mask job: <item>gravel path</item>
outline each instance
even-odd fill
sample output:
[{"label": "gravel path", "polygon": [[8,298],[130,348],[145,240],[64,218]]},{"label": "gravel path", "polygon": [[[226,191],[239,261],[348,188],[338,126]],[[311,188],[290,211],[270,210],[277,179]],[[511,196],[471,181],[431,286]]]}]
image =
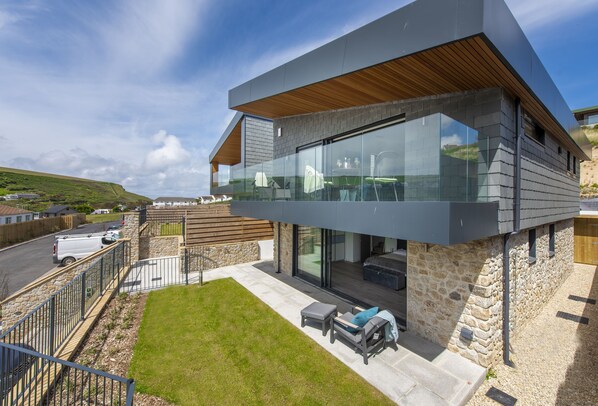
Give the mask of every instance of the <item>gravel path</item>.
[{"label": "gravel path", "polygon": [[[513,369],[501,364],[495,368],[497,378],[484,382],[468,405],[497,405],[498,403],[486,397],[486,392],[493,386],[517,398],[517,405],[598,405],[598,304],[589,304],[569,299],[570,295],[598,300],[598,267],[587,265],[576,264],[572,274],[559,289],[540,314],[525,327],[513,342],[513,350],[517,352],[511,356],[517,368]],[[558,311],[589,318],[589,324],[585,325],[576,322],[555,317]]]}]

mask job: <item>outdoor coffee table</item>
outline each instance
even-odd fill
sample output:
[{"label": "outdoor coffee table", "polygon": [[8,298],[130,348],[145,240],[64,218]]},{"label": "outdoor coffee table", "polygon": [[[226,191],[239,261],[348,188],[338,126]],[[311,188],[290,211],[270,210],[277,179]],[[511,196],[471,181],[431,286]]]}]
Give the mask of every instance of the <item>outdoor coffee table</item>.
[{"label": "outdoor coffee table", "polygon": [[331,319],[336,316],[337,312],[337,305],[326,304],[318,302],[314,302],[301,310],[301,326],[304,327],[306,320],[311,320],[316,321],[321,323],[322,327],[322,335],[326,336],[326,328],[329,324]]}]

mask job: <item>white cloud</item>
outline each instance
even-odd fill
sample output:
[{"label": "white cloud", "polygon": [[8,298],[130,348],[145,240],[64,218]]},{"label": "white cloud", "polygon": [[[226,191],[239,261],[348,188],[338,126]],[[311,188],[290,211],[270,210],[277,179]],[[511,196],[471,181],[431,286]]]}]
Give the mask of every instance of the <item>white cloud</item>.
[{"label": "white cloud", "polygon": [[0,10],[0,30],[12,23],[13,23],[19,20],[18,16],[14,14],[10,13],[6,11]]},{"label": "white cloud", "polygon": [[525,31],[531,31],[557,22],[561,23],[574,17],[588,13],[593,10],[598,10],[598,1],[594,0],[578,0],[574,1],[560,0],[507,0],[508,5],[519,23]]},{"label": "white cloud", "polygon": [[458,134],[453,134],[453,135],[441,137],[441,148],[443,148],[448,145],[461,145],[464,143],[461,137],[462,136],[456,135]]},{"label": "white cloud", "polygon": [[179,165],[187,163],[189,161],[191,154],[183,148],[178,138],[173,135],[169,135],[163,130],[153,136],[153,142],[160,144],[159,148],[155,149],[148,153],[145,159],[144,166],[148,169],[153,169],[166,168],[173,165]]}]

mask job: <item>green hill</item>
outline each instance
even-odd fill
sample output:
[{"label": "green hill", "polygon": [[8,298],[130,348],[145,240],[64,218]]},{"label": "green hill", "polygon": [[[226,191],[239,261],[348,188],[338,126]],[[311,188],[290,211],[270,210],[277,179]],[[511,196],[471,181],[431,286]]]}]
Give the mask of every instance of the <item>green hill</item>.
[{"label": "green hill", "polygon": [[96,181],[85,179],[24,170],[0,167],[0,195],[22,193],[35,193],[41,196],[34,200],[25,199],[4,201],[0,204],[20,207],[34,211],[42,211],[52,205],[69,205],[74,206],[87,203],[95,208],[111,208],[119,204],[131,207],[152,202],[147,197],[128,192],[120,185],[113,183]]}]

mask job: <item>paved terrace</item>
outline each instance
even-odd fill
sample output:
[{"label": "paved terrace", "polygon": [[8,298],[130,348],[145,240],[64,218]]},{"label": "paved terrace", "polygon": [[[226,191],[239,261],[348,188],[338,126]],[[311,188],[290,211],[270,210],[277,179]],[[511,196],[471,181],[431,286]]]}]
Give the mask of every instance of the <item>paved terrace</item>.
[{"label": "paved terrace", "polygon": [[[300,310],[315,300],[337,304],[339,311],[348,311],[350,304],[339,298],[289,276],[281,274],[275,274],[270,263],[262,262],[230,266],[204,272],[204,281],[231,277],[259,298],[270,307],[398,404],[403,405],[464,405],[485,379],[485,369],[428,341],[405,332],[401,333],[397,347],[388,347],[379,353],[370,355],[368,366],[364,364],[361,356],[342,341],[337,340],[334,344],[330,343],[329,333],[324,338],[319,324],[307,324],[305,328],[301,328]],[[136,272],[135,278],[141,281],[142,287],[147,285],[142,280],[152,277],[144,272]],[[190,283],[198,283],[197,273],[190,276]]]}]

